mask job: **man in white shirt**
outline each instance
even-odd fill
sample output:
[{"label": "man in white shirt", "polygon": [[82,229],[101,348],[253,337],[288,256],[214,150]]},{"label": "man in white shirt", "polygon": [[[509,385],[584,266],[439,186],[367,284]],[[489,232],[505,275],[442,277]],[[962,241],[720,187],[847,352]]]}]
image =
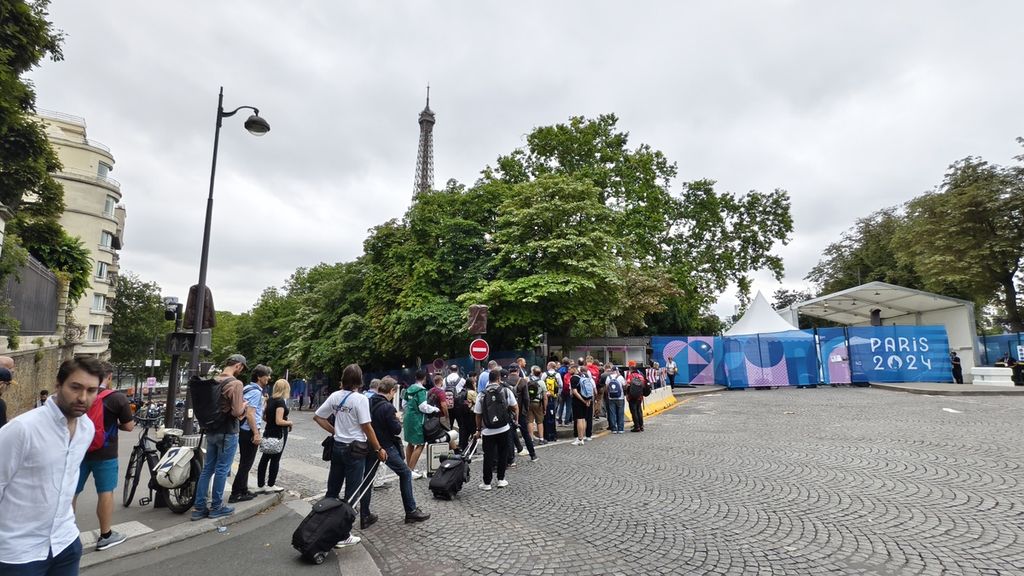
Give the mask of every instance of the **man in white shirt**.
[{"label": "man in white shirt", "polygon": [[[338,498],[343,484],[345,490],[344,499],[353,504],[352,499],[363,479],[366,455],[375,454],[381,462],[387,461],[387,453],[378,440],[372,427],[368,398],[359,392],[363,382],[362,370],[357,364],[350,364],[343,370],[341,382],[342,390],[332,393],[322,405],[315,410],[314,420],[318,425],[333,436],[334,443],[327,483],[326,498]],[[358,543],[361,539],[350,534],[335,546],[342,547]],[[328,418],[334,416],[333,424]]]},{"label": "man in white shirt", "polygon": [[[78,480],[79,467],[95,433],[94,425],[85,414],[96,398],[104,372],[102,364],[94,358],[84,357],[63,362],[59,369],[55,391],[45,404],[14,419],[0,431],[0,538],[0,575],[45,574],[51,576],[78,575],[82,548],[72,506]],[[44,485],[52,488],[40,490]]]}]

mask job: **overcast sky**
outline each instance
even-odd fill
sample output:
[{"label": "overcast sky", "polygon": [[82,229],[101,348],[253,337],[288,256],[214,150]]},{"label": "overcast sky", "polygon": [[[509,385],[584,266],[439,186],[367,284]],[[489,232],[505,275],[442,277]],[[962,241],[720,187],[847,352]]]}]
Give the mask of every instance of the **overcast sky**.
[{"label": "overcast sky", "polygon": [[[112,148],[127,214],[122,267],[160,285],[165,295],[183,296],[197,280],[218,88],[224,86],[226,108],[255,105],[273,128],[263,139],[250,136],[242,127],[246,114],[225,120],[220,143],[209,278],[217,309],[248,311],[266,286],[281,285],[296,267],[356,258],[370,227],[403,214],[411,199],[418,137],[417,117],[428,81],[437,121],[434,142],[436,187],[451,177],[470,184],[484,166],[518,146],[533,127],[565,121],[569,116],[615,112],[634,144],[649,143],[679,165],[680,181],[711,177],[729,191],[785,189],[791,194],[795,229],[790,245],[778,249],[786,263],[785,287],[799,288],[823,249],[861,216],[910,199],[940,182],[947,164],[972,153],[1003,164],[1020,152],[1013,138],[1024,133],[1020,38],[1024,2],[840,2],[751,0],[746,2],[568,2],[184,1],[166,2],[54,0],[51,20],[67,33],[64,62],[47,62],[33,74],[38,107],[86,117],[89,136]],[[754,286],[769,296],[780,285],[762,272]],[[715,311],[730,314],[736,298],[724,293]]]}]

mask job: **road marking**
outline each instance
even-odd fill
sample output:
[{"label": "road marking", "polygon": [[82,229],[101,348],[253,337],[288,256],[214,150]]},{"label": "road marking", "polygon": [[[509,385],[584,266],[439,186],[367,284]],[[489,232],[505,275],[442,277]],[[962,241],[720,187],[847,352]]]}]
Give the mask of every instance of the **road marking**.
[{"label": "road marking", "polygon": [[[112,526],[112,530],[119,532],[130,538],[153,532],[153,529],[137,521],[130,521]],[[100,531],[98,528],[90,531],[80,533],[83,548],[93,548],[99,537]]]},{"label": "road marking", "polygon": [[295,434],[289,434],[289,438],[293,439],[294,440],[306,440],[307,438],[303,436]]},{"label": "road marking", "polygon": [[962,411],[957,410],[949,408],[943,408],[942,410],[946,412],[958,414],[963,413]]}]

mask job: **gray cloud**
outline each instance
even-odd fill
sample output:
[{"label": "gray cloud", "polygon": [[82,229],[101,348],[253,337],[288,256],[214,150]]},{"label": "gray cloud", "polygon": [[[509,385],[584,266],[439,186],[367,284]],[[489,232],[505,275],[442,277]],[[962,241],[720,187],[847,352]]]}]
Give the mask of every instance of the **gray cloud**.
[{"label": "gray cloud", "polygon": [[[68,33],[65,62],[47,64],[34,74],[40,107],[86,116],[90,135],[112,147],[129,215],[122,266],[160,284],[168,294],[182,295],[197,277],[217,89],[225,86],[225,106],[256,105],[273,126],[266,138],[251,138],[241,127],[247,112],[224,121],[217,178],[210,279],[219,308],[244,311],[267,285],[280,285],[296,267],[355,258],[370,227],[402,214],[410,201],[423,87],[429,81],[438,122],[435,131],[436,185],[452,178],[471,183],[483,167],[520,144],[531,127],[562,121],[575,114],[617,113],[635,145],[645,141],[679,163],[681,180],[714,177],[722,190],[790,190],[796,227],[794,242],[778,251],[787,259],[785,286],[798,288],[822,249],[860,216],[905,201],[938,183],[948,163],[971,153],[1002,163],[1018,152],[1012,138],[1024,132],[1016,113],[1024,94],[1016,47],[1024,6],[1014,2],[986,4],[984,10],[954,2],[846,3],[763,1],[720,3],[527,2],[514,4],[478,3],[177,2],[171,5],[112,0],[101,3],[63,2],[52,6],[54,23]],[[779,284],[760,273],[755,286],[770,294]],[[718,310],[731,309],[732,297],[726,294]]]}]

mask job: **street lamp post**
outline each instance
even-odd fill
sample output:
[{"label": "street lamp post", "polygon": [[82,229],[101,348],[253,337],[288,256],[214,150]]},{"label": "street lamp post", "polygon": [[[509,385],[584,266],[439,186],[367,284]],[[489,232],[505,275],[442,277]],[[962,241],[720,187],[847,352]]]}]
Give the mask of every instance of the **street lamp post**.
[{"label": "street lamp post", "polygon": [[[223,86],[219,91],[209,191],[206,209],[204,231],[201,255],[199,278],[195,294],[195,311],[193,327],[193,344],[188,373],[193,376],[198,374],[200,355],[199,345],[202,331],[206,288],[206,284],[213,203],[213,197],[219,141],[219,135],[223,118],[230,117],[244,109],[252,110],[253,114],[245,121],[244,126],[252,135],[261,136],[270,131],[269,123],[259,116],[259,110],[251,106],[242,106],[225,113],[223,106]],[[192,434],[192,418],[191,397],[189,393],[186,397],[186,415],[184,429],[185,434]]]}]

